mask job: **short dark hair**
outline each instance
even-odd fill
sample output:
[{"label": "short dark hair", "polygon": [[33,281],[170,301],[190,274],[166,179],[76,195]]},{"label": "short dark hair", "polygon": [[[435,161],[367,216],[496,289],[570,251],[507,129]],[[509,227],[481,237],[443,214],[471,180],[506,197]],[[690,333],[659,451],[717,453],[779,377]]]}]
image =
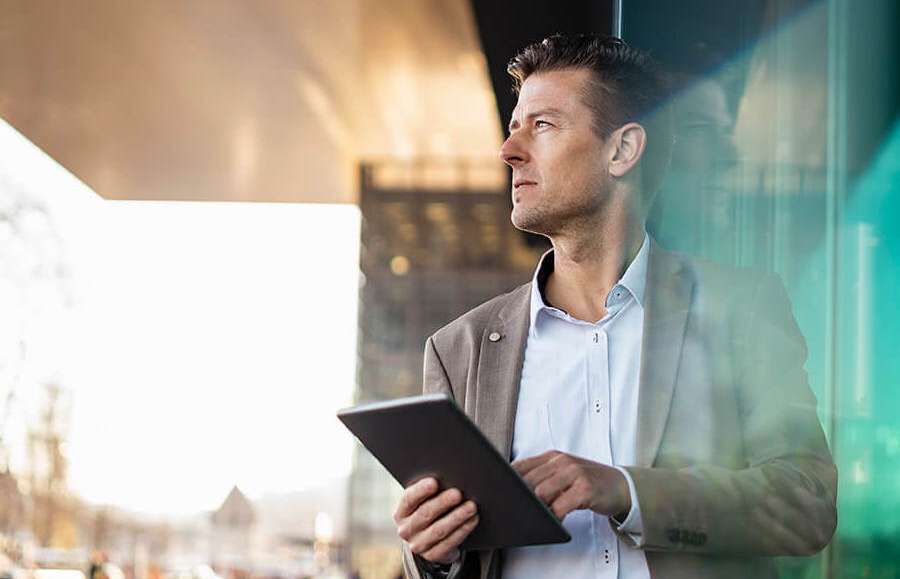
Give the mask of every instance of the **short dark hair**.
[{"label": "short dark hair", "polygon": [[673,125],[668,103],[669,83],[664,71],[648,53],[630,46],[617,37],[594,34],[561,35],[557,34],[525,48],[509,62],[507,70],[514,80],[513,90],[517,95],[528,76],[543,72],[573,69],[586,69],[592,71],[594,80],[584,101],[592,111],[594,130],[604,140],[614,131],[629,122],[639,122],[647,132],[647,143],[640,163],[642,168],[642,195],[648,206],[660,185],[669,164],[673,142]]}]

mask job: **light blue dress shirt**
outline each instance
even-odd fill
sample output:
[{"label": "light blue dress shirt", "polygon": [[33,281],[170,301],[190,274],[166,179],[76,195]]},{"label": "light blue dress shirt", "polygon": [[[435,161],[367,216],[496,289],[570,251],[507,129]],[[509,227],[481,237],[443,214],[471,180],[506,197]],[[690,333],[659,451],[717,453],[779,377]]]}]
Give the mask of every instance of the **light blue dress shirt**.
[{"label": "light blue dress shirt", "polygon": [[[595,323],[576,319],[546,303],[542,295],[544,283],[553,267],[553,251],[542,256],[533,280],[530,310],[531,323],[527,341],[514,429],[512,459],[519,460],[554,449],[597,462],[620,467],[634,464],[639,379],[644,312],[644,301],[650,238],[645,234],[644,241],[637,255],[606,299],[607,316]],[[645,553],[620,540],[610,525],[615,525],[641,544],[642,521],[633,482],[627,472],[620,468],[628,482],[633,508],[621,526],[607,517],[588,510],[575,511],[564,517],[563,524],[572,536],[570,543],[507,549],[504,554],[503,579],[650,579]]]}]

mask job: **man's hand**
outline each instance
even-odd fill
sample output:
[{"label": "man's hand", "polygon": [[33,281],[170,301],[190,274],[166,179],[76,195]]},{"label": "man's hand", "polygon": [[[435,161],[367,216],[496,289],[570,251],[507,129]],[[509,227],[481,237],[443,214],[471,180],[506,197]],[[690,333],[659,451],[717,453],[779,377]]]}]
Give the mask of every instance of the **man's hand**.
[{"label": "man's hand", "polygon": [[570,512],[582,509],[589,509],[604,515],[624,518],[631,509],[631,499],[626,478],[621,472],[612,467],[573,456],[557,451],[549,451],[537,456],[517,461],[512,465],[541,500],[547,504],[558,518],[562,519]]},{"label": "man's hand", "polygon": [[[759,539],[766,550],[789,556],[811,556],[823,549],[832,538],[837,523],[836,514],[830,503],[807,488],[799,486],[780,493],[770,494],[763,498],[751,512],[749,520],[756,528],[765,529],[765,533],[760,533]],[[809,521],[822,521],[820,525],[811,525]]]},{"label": "man's hand", "polygon": [[439,485],[434,478],[425,478],[411,485],[404,490],[394,516],[398,535],[409,544],[410,550],[415,554],[433,563],[451,563],[457,560],[460,555],[458,547],[477,525],[479,520],[476,506],[473,501],[462,502],[462,493],[453,487],[438,494]]}]

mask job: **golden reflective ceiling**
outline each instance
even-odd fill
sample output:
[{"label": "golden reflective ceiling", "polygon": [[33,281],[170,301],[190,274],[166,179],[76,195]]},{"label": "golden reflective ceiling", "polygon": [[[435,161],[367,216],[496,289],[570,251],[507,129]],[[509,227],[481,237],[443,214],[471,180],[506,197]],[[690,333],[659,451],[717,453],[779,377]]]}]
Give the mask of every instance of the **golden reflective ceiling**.
[{"label": "golden reflective ceiling", "polygon": [[469,6],[465,0],[343,0],[336,2],[289,0],[242,1],[198,0],[111,1],[0,0],[0,116],[105,198],[126,199],[321,202],[356,202],[358,161],[381,158],[491,158],[500,145],[501,129]]}]

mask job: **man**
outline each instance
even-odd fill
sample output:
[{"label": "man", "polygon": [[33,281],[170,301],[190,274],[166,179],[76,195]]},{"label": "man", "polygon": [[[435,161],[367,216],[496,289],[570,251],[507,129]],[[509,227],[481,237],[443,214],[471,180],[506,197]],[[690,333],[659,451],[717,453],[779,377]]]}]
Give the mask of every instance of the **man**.
[{"label": "man", "polygon": [[509,65],[519,97],[500,156],[512,169],[513,225],[549,237],[554,248],[542,257],[532,282],[483,304],[437,332],[425,344],[424,390],[451,394],[572,533],[571,543],[466,553],[458,547],[478,523],[477,507],[456,489],[439,490],[438,480],[423,479],[405,489],[394,517],[404,544],[404,566],[408,577],[523,578],[652,578],[775,577],[771,556],[812,554],[826,546],[835,528],[836,475],[803,368],[806,350],[778,278],[727,269],[662,250],[645,234],[644,223],[670,154],[671,133],[662,78],[647,56],[616,39],[593,36],[553,37],[525,49]]}]

